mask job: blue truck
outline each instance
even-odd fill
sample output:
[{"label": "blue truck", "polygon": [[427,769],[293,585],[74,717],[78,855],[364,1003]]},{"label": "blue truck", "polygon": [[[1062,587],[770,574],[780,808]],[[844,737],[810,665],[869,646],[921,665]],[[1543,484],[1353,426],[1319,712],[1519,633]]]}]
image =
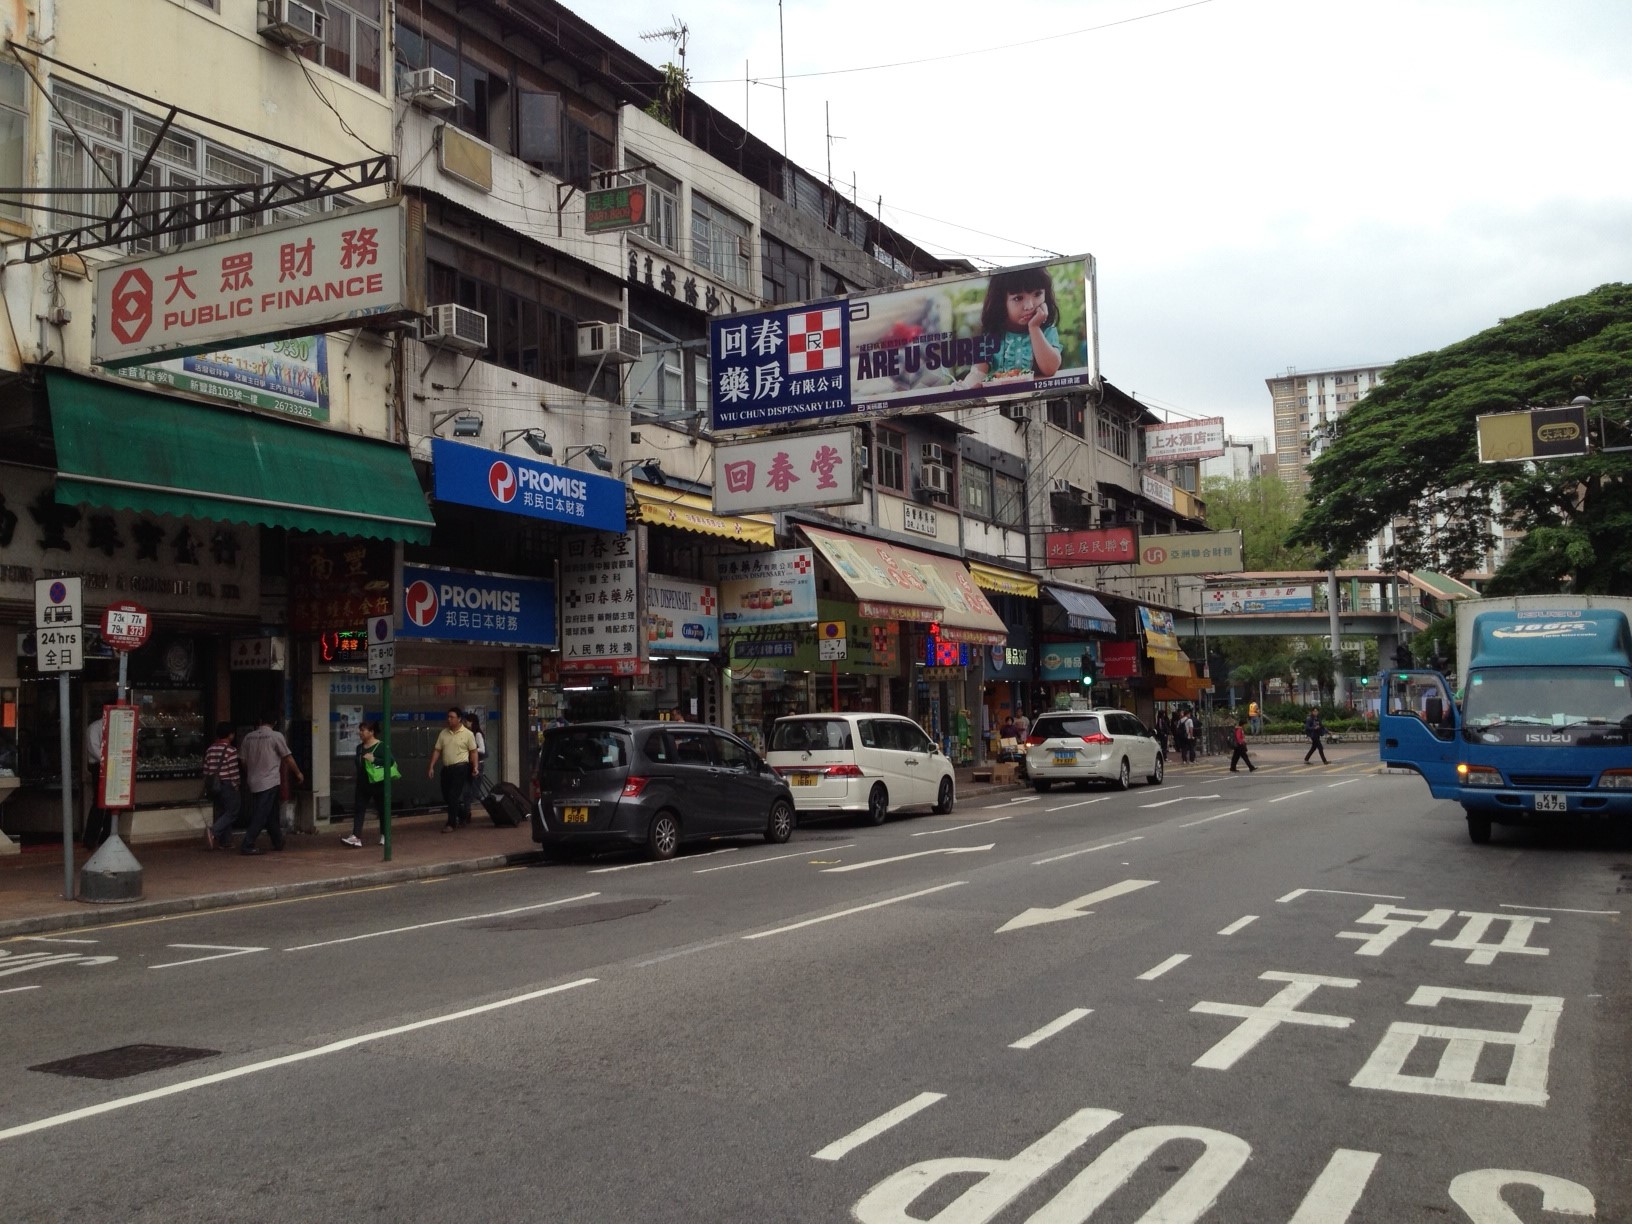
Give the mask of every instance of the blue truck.
[{"label": "blue truck", "polygon": [[1456,605],[1459,685],[1455,691],[1440,672],[1398,669],[1385,673],[1379,723],[1379,756],[1384,765],[1418,772],[1435,798],[1461,803],[1473,843],[1488,843],[1494,826],[1566,820],[1606,820],[1632,831],[1632,598],[1581,595],[1467,599]]}]

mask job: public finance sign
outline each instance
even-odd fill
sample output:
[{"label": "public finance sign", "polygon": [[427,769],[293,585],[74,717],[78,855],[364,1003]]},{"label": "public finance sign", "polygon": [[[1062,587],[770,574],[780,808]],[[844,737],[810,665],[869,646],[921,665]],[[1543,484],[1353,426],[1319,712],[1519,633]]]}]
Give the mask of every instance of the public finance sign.
[{"label": "public finance sign", "polygon": [[1311,585],[1294,586],[1209,588],[1204,591],[1201,607],[1202,615],[1253,614],[1271,612],[1314,612],[1314,590]]},{"label": "public finance sign", "polygon": [[1224,420],[1221,416],[1190,421],[1144,426],[1146,459],[1148,463],[1159,464],[1220,456],[1226,453]]},{"label": "public finance sign", "polygon": [[807,624],[818,619],[814,555],[812,549],[793,549],[772,552],[719,557],[718,565],[721,622],[728,628],[775,624]]},{"label": "public finance sign", "polygon": [[354,326],[359,320],[417,316],[424,309],[420,255],[409,251],[405,204],[396,202],[335,210],[320,216],[102,265],[96,271],[95,363],[106,366],[132,365],[159,355],[177,357],[277,338],[308,335]]},{"label": "public finance sign", "polygon": [[1137,576],[1153,576],[1240,572],[1244,569],[1241,531],[1185,533],[1142,536],[1139,546],[1139,561],[1135,572]]},{"label": "public finance sign", "polygon": [[406,565],[402,566],[401,623],[398,639],[482,643],[526,647],[549,647],[557,644],[556,587],[549,579]]},{"label": "public finance sign", "polygon": [[433,438],[431,444],[434,480],[433,495],[436,500],[609,531],[623,531],[627,526],[625,485],[612,478],[509,455],[486,448]]},{"label": "public finance sign", "polygon": [[860,431],[854,427],[799,435],[781,435],[772,439],[715,445],[715,463],[719,477],[713,489],[713,506],[717,512],[727,514],[858,503],[861,499]]},{"label": "public finance sign", "polygon": [[648,648],[652,655],[667,654],[711,654],[719,651],[718,622],[718,591],[712,585],[648,573],[645,584],[645,600]]}]

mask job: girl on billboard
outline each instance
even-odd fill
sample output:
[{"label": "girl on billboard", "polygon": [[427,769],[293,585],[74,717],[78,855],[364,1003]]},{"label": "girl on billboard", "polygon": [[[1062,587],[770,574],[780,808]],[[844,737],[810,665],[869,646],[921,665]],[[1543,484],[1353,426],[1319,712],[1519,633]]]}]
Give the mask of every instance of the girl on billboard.
[{"label": "girl on billboard", "polygon": [[1062,357],[1057,325],[1059,310],[1049,269],[1039,266],[993,273],[989,281],[981,314],[981,329],[987,350],[993,354],[989,359],[974,364],[960,385],[976,389],[989,381],[1052,377],[1061,367]]}]

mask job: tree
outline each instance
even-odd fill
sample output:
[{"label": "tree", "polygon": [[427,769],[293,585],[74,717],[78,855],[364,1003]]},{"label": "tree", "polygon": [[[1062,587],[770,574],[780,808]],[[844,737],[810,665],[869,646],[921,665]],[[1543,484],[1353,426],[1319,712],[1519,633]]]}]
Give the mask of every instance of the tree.
[{"label": "tree", "polygon": [[1317,692],[1317,699],[1323,698],[1328,691],[1333,692],[1335,699],[1335,685],[1337,660],[1332,651],[1323,646],[1312,646],[1297,654],[1291,661],[1292,668],[1305,683],[1313,684]]},{"label": "tree", "polygon": [[1302,512],[1302,499],[1276,476],[1260,476],[1247,479],[1211,478],[1204,482],[1203,493],[1207,509],[1207,526],[1213,530],[1239,529],[1242,533],[1244,561],[1248,569],[1262,570],[1309,569],[1315,567],[1319,550],[1308,544],[1293,546],[1287,541]]},{"label": "tree", "polygon": [[1388,369],[1383,382],[1336,423],[1333,441],[1311,466],[1310,496],[1290,542],[1316,548],[1322,568],[1332,565],[1393,523],[1396,529],[1391,565],[1404,569],[1428,568],[1458,574],[1480,568],[1491,542],[1490,515],[1526,533],[1487,588],[1491,594],[1560,591],[1632,594],[1632,463],[1628,454],[1606,454],[1524,463],[1481,464],[1477,452],[1476,418],[1483,414],[1565,404],[1581,394],[1594,398],[1615,441],[1625,442],[1632,377],[1632,284],[1608,284],[1587,294],[1504,320],[1497,326],[1437,351],[1406,358]]},{"label": "tree", "polygon": [[1261,711],[1265,709],[1264,683],[1283,676],[1288,666],[1284,656],[1271,656],[1258,661],[1237,665],[1230,671],[1230,683],[1256,689],[1256,700]]}]

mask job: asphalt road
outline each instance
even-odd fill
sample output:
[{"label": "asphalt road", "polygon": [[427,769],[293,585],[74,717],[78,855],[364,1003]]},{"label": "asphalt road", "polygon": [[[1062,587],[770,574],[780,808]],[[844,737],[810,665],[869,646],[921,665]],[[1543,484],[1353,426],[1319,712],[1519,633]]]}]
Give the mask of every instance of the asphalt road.
[{"label": "asphalt road", "polygon": [[[788,846],[722,841],[658,865],[627,856],[466,876],[0,943],[0,1212],[6,1220],[498,1220],[603,1221],[1269,1222],[1632,1220],[1628,914],[1632,851],[1590,834],[1499,834],[1495,846],[1470,846],[1456,807],[1432,802],[1416,778],[1370,774],[1360,764],[1233,776],[1191,767],[1159,787],[996,797],[945,816],[801,828]],[[54,1070],[47,1065],[131,1046],[180,1062],[143,1071],[134,1050]]]}]

